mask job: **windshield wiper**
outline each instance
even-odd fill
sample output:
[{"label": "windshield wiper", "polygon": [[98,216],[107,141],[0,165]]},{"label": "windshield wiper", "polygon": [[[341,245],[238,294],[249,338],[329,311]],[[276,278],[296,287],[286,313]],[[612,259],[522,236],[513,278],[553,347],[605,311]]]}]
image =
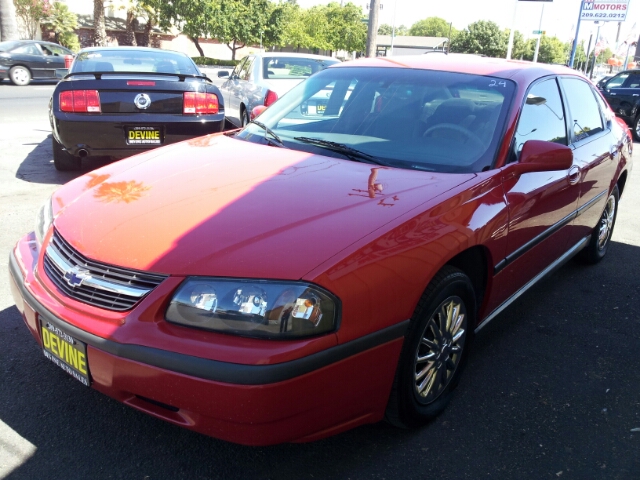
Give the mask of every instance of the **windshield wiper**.
[{"label": "windshield wiper", "polygon": [[386,163],[382,162],[375,157],[359,150],[353,148],[347,145],[336,142],[321,139],[306,137],[294,137],[294,140],[322,147],[342,154],[353,160],[363,161],[366,163],[371,163],[379,165],[388,166]]},{"label": "windshield wiper", "polygon": [[270,135],[272,143],[279,147],[284,148],[288,148],[276,133],[264,124],[256,120],[252,120],[248,123],[252,123],[265,130],[266,134]]}]

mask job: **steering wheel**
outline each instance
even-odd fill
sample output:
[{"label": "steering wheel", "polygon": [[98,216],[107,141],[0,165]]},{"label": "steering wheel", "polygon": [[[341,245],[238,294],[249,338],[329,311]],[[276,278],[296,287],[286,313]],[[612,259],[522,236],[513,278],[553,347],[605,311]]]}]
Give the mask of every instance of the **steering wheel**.
[{"label": "steering wheel", "polygon": [[423,137],[425,137],[432,132],[441,129],[448,130],[452,130],[463,134],[477,146],[479,150],[484,150],[485,146],[485,142],[473,132],[466,128],[455,124],[447,123],[443,123],[441,124],[437,124],[429,128],[423,133]]}]

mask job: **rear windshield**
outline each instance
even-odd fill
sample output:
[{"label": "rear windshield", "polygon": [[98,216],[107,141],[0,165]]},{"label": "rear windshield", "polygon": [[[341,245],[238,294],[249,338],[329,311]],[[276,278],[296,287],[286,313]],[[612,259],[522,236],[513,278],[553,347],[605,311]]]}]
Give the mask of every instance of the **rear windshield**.
[{"label": "rear windshield", "polygon": [[80,52],[77,56],[70,73],[89,72],[127,72],[150,73],[166,73],[196,75],[201,74],[190,58],[176,53],[159,50],[124,49]]},{"label": "rear windshield", "polygon": [[323,70],[329,66],[339,61],[331,58],[323,59],[292,57],[265,57],[263,60],[263,78],[268,79],[304,79],[317,72]]},{"label": "rear windshield", "polygon": [[4,42],[0,42],[0,51],[8,51],[21,44],[21,42],[17,41],[6,41]]}]

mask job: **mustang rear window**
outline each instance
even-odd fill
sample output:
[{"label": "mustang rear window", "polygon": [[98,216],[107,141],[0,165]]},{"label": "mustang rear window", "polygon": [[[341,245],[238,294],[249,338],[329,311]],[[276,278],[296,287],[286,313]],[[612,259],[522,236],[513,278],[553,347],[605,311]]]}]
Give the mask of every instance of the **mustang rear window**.
[{"label": "mustang rear window", "polygon": [[134,49],[122,49],[120,50],[105,50],[81,52],[77,57],[71,73],[113,72],[118,73],[134,72],[143,73],[163,73],[195,75],[199,74],[196,67],[188,57],[165,51],[140,50]]}]

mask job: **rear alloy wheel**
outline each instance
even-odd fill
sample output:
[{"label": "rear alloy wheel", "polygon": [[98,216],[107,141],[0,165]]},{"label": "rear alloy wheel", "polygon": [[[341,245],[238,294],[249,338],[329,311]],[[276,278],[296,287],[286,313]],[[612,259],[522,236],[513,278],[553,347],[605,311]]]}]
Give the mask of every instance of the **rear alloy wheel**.
[{"label": "rear alloy wheel", "polygon": [[593,264],[597,263],[603,259],[606,254],[611,238],[615,224],[617,214],[619,198],[619,190],[616,184],[608,198],[599,221],[592,233],[589,244],[585,247],[581,253],[582,259],[588,263]]},{"label": "rear alloy wheel", "polygon": [[442,412],[448,403],[464,368],[473,333],[475,305],[475,296],[472,284],[468,276],[458,269],[446,265],[434,278],[423,295],[417,307],[406,335],[386,413],[386,420],[399,427],[417,427],[434,418]]},{"label": "rear alloy wheel", "polygon": [[9,75],[11,82],[15,85],[21,86],[25,86],[29,84],[31,80],[31,74],[29,70],[25,67],[21,66],[14,66],[9,70]]},{"label": "rear alloy wheel", "polygon": [[81,159],[68,153],[58,141],[52,136],[52,143],[54,166],[59,171],[76,171],[81,169]]}]

